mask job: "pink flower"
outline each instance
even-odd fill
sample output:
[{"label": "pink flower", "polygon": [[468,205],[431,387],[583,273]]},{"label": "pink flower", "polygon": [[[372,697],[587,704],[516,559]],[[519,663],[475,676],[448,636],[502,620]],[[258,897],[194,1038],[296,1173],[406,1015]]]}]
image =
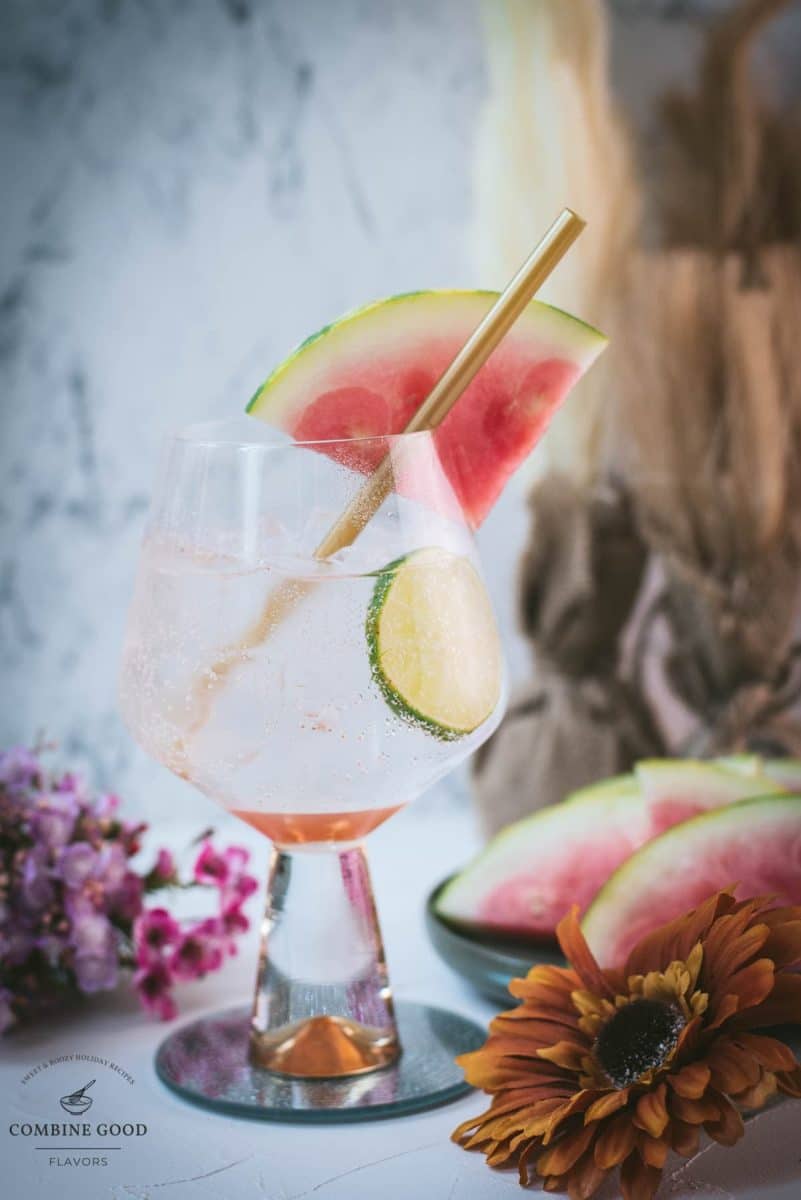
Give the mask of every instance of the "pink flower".
[{"label": "pink flower", "polygon": [[250,923],[247,917],[237,908],[231,908],[218,916],[207,918],[199,925],[198,930],[201,936],[217,940],[220,946],[231,956],[237,954],[236,936],[249,928]]},{"label": "pink flower", "polygon": [[233,936],[238,933],[244,933],[249,929],[250,923],[248,919],[239,907],[230,907],[223,912],[220,919],[223,931],[227,936]]},{"label": "pink flower", "polygon": [[[253,878],[244,874],[244,868],[250,857],[249,852],[245,847],[232,846],[219,853],[209,840],[205,840],[194,866],[194,875],[197,882],[218,886],[222,888],[239,888],[242,880],[249,880]],[[259,886],[254,879],[252,889]],[[247,890],[245,896],[251,893]]]},{"label": "pink flower", "polygon": [[177,1014],[177,1008],[171,993],[173,978],[167,965],[160,961],[156,961],[145,967],[141,967],[135,972],[133,982],[142,1006],[162,1020],[172,1019]]},{"label": "pink flower", "polygon": [[144,911],[134,922],[133,933],[137,961],[142,965],[151,963],[158,959],[164,949],[177,945],[182,937],[182,932],[179,924],[166,909],[158,907]]},{"label": "pink flower", "polygon": [[172,854],[168,849],[163,848],[158,851],[156,862],[153,868],[153,874],[159,879],[166,882],[174,880],[176,873],[176,866],[174,858]]},{"label": "pink flower", "polygon": [[185,932],[170,959],[169,966],[176,978],[183,979],[195,979],[219,968],[223,960],[223,950],[217,937],[204,930],[205,921]]},{"label": "pink flower", "polygon": [[221,854],[215,849],[210,841],[205,840],[194,865],[194,877],[199,883],[221,886],[228,880],[229,868],[225,854]]},{"label": "pink flower", "polygon": [[125,920],[130,921],[137,917],[141,910],[142,905],[143,883],[142,879],[133,871],[127,871],[113,898],[112,908],[115,914]]},{"label": "pink flower", "polygon": [[223,894],[225,907],[237,907],[260,887],[255,877],[243,872],[227,884],[223,890]]}]

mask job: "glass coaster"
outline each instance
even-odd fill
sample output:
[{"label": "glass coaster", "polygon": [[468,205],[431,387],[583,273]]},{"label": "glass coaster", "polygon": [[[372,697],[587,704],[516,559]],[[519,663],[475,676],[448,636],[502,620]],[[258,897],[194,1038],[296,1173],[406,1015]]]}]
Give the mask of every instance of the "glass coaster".
[{"label": "glass coaster", "polygon": [[412,1113],[453,1101],[471,1090],[454,1060],[455,1056],[478,1048],[486,1040],[486,1030],[471,1020],[448,1011],[421,1004],[400,1001],[394,1006],[403,1053],[394,1064],[360,1076],[341,1079],[303,1080],[278,1075],[250,1064],[248,1057],[251,1011],[242,1007],[198,1019],[171,1034],[160,1046],[156,1058],[156,1071],[161,1081],[184,1099],[224,1114],[265,1120],[314,1123],[363,1121]]}]

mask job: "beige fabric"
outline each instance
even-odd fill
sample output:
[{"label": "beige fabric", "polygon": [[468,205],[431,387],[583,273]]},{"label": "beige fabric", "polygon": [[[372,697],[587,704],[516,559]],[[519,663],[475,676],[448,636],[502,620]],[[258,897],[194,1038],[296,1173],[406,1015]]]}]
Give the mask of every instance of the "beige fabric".
[{"label": "beige fabric", "polygon": [[619,638],[638,591],[645,562],[645,549],[634,529],[627,499],[621,491],[606,484],[587,491],[558,474],[542,481],[532,492],[532,535],[521,569],[520,595],[521,621],[534,647],[534,680],[515,697],[499,730],[474,758],[473,781],[482,829],[489,836],[504,825],[562,798],[575,788],[629,768],[635,759],[659,752],[660,742],[642,698],[618,677]]}]

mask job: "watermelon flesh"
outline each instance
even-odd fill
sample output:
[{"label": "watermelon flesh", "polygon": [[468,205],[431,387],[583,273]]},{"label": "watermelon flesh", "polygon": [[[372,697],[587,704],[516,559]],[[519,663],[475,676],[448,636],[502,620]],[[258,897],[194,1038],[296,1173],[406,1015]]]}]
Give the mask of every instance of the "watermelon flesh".
[{"label": "watermelon flesh", "polygon": [[[341,319],[306,341],[265,382],[248,405],[248,412],[290,433],[298,442],[332,442],[317,448],[365,474],[372,472],[386,453],[386,445],[371,439],[401,433],[459,350],[497,298],[495,292],[416,292],[373,304]],[[606,345],[606,339],[594,329],[552,307],[533,301],[436,429],[434,435],[440,462],[467,518],[474,528],[483,521],[509,478],[541,438],[553,413]],[[360,438],[366,441],[343,447],[336,440]]]},{"label": "watermelon flesh", "polygon": [[509,936],[551,940],[557,923],[574,903],[583,911],[616,869],[649,840],[690,817],[756,795],[783,792],[780,786],[764,776],[743,774],[714,764],[685,760],[650,760],[639,763],[634,775],[620,777],[581,790],[563,802],[544,809],[500,832],[471,864],[444,887],[436,902],[437,913],[448,920],[471,929],[491,929]]},{"label": "watermelon flesh", "polygon": [[753,798],[704,814],[671,829],[642,847],[602,887],[581,922],[589,945],[602,967],[622,966],[634,946],[645,935],[697,905],[717,891],[735,884],[737,898],[767,895],[776,897],[777,904],[801,904],[801,796],[787,794]]}]

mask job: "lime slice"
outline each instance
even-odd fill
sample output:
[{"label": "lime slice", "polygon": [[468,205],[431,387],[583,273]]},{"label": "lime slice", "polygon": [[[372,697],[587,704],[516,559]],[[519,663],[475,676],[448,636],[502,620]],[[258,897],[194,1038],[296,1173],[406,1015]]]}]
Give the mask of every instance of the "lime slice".
[{"label": "lime slice", "polygon": [[381,571],[368,611],[366,628],[372,674],[390,707],[406,722],[420,726],[441,739],[450,741],[473,732],[493,714],[501,695],[503,669],[501,650],[492,609],[483,583],[469,559],[441,548],[424,548],[398,560]]}]

